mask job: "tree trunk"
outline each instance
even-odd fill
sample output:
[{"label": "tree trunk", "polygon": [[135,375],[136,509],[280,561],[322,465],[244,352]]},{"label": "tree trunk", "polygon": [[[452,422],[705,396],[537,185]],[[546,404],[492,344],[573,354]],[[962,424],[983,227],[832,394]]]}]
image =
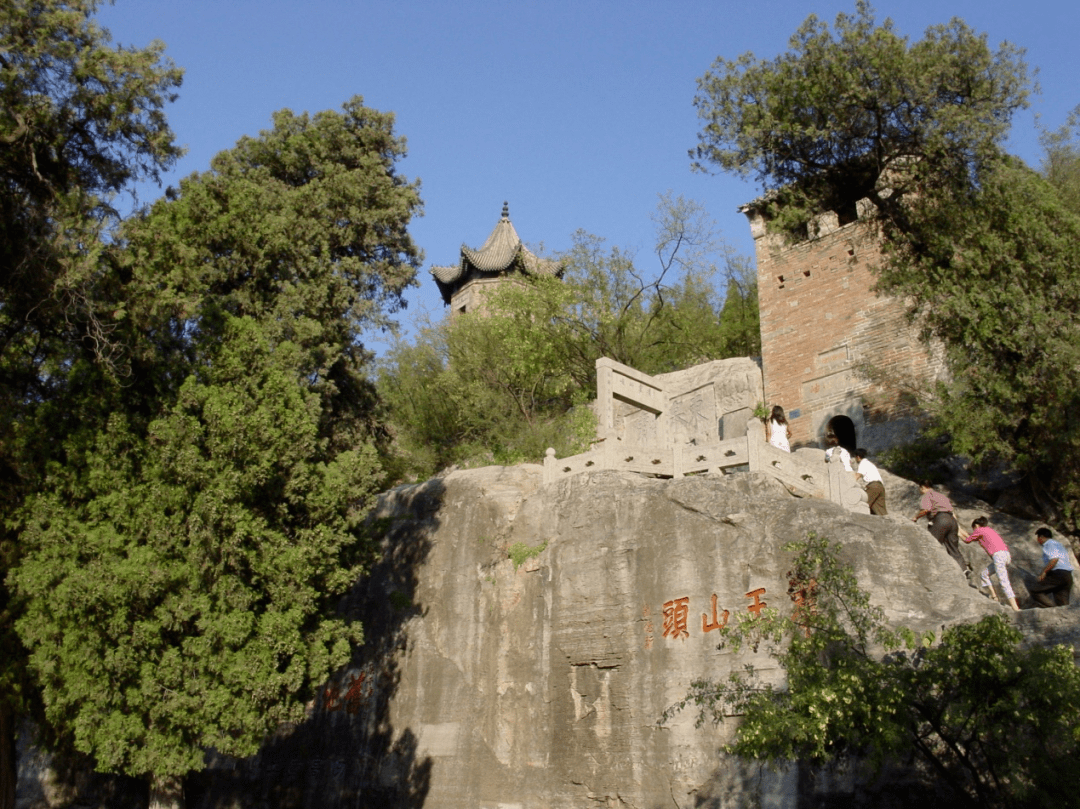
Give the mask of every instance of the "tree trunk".
[{"label": "tree trunk", "polygon": [[178,776],[164,776],[152,775],[151,780],[149,798],[149,809],[185,809],[185,804],[183,792],[183,778]]},{"label": "tree trunk", "polygon": [[0,699],[0,809],[14,809],[15,801],[17,770],[16,732],[17,718],[11,705]]}]

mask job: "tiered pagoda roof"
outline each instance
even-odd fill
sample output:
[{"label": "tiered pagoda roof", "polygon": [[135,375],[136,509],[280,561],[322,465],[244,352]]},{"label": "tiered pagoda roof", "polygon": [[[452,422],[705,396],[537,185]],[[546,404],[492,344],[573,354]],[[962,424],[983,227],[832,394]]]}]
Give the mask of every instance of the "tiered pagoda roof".
[{"label": "tiered pagoda roof", "polygon": [[564,268],[560,262],[538,257],[524,246],[509,218],[508,203],[504,201],[501,218],[483,245],[477,250],[462,244],[459,262],[455,265],[445,266],[432,266],[430,270],[439,288],[445,303],[449,304],[456,291],[475,278],[489,278],[516,272],[537,276],[561,276]]}]

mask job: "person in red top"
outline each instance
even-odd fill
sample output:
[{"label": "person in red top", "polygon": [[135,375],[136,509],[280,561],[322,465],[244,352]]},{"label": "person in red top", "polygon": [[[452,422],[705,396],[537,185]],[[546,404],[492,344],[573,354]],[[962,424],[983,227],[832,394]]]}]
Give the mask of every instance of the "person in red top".
[{"label": "person in red top", "polygon": [[996,531],[988,527],[988,519],[984,516],[976,519],[972,522],[972,530],[970,534],[960,529],[961,538],[966,542],[977,540],[991,558],[991,562],[982,572],[980,582],[983,586],[988,587],[992,598],[996,601],[997,595],[990,578],[992,567],[995,571],[1009,604],[1017,612],[1019,608],[1007,572],[1007,564],[1011,562],[1011,555],[1004,541]]},{"label": "person in red top", "polygon": [[928,516],[928,530],[958,564],[967,575],[971,569],[959,551],[958,538],[959,527],[954,515],[953,505],[947,496],[934,490],[932,485],[927,479],[918,485],[921,495],[920,510],[913,518],[914,523],[924,516]]}]

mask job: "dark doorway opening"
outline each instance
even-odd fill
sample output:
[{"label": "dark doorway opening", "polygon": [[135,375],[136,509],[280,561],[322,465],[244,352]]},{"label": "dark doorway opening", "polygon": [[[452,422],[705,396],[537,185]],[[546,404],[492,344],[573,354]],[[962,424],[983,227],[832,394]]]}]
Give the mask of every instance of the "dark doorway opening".
[{"label": "dark doorway opening", "polygon": [[839,415],[830,419],[826,426],[826,442],[827,446],[839,445],[853,454],[857,447],[857,435],[855,425],[848,416]]}]

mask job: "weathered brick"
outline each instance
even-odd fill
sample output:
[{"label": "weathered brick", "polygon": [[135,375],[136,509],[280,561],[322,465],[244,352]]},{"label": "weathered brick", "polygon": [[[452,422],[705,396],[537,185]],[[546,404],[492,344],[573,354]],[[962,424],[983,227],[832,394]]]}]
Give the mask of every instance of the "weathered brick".
[{"label": "weathered brick", "polygon": [[875,228],[863,219],[840,225],[836,215],[818,217],[816,231],[822,235],[793,244],[768,229],[768,224],[752,205],[743,209],[750,221],[756,249],[765,396],[769,405],[780,404],[787,411],[796,443],[822,444],[828,419],[838,415],[848,416],[861,432],[873,424],[916,415],[909,391],[941,373],[943,366],[937,352],[929,352],[918,339],[915,328],[908,323],[904,301],[874,293],[874,267],[881,259],[880,242]]}]

